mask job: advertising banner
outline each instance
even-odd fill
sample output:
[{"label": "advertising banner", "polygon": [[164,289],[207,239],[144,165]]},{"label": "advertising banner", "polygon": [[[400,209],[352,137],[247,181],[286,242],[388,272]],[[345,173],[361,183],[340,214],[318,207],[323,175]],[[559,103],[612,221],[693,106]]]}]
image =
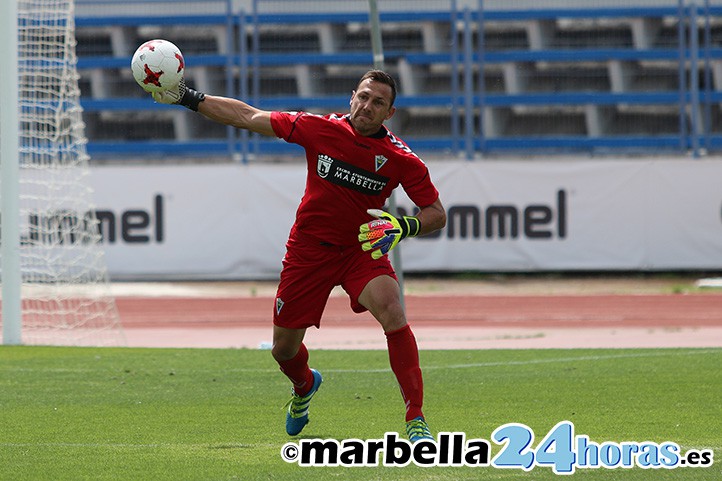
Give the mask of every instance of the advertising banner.
[{"label": "advertising banner", "polygon": [[[651,160],[563,160],[434,161],[428,164],[448,215],[447,227],[430,236],[405,240],[401,245],[403,269],[407,271],[473,271],[517,272],[595,270],[714,270],[722,268],[722,161],[661,159]],[[286,164],[93,167],[92,178],[110,274],[114,279],[276,279],[285,250],[285,242],[305,187],[306,167],[300,164]],[[412,214],[415,208],[399,188],[396,201],[402,213]]]}]

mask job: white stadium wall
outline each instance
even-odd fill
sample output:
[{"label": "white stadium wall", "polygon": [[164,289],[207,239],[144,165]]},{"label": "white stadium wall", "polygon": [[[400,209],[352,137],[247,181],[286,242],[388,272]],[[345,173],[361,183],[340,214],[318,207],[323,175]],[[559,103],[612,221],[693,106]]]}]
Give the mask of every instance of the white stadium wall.
[{"label": "white stadium wall", "polygon": [[[429,166],[450,217],[446,228],[434,237],[410,239],[401,244],[405,271],[502,271],[507,272],[597,270],[717,270],[722,268],[722,160],[615,160],[606,158],[598,161],[548,160],[510,161],[429,161]],[[109,272],[112,279],[275,279],[280,269],[285,241],[304,187],[305,165],[255,164],[157,167],[139,166],[118,167],[98,166],[91,169],[98,216],[101,222]],[[412,213],[410,201],[401,192],[397,199],[400,208]]]}]

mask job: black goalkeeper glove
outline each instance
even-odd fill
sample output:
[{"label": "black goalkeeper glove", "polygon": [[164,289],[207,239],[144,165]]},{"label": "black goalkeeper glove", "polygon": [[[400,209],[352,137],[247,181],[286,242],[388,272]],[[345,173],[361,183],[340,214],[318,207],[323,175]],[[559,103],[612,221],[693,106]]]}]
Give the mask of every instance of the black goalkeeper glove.
[{"label": "black goalkeeper glove", "polygon": [[152,97],[156,102],[166,104],[178,104],[196,112],[200,103],[205,100],[205,94],[197,91],[186,86],[184,79],[181,79],[180,84],[168,90],[157,92],[153,92]]}]

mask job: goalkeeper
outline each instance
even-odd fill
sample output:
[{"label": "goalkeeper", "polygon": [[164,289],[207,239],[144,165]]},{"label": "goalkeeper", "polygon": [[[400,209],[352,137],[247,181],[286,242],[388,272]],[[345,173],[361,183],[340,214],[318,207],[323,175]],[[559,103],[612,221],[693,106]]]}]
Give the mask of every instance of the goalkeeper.
[{"label": "goalkeeper", "polygon": [[[382,70],[371,70],[364,75],[351,95],[349,113],[322,116],[301,112],[263,111],[236,99],[207,95],[186,87],[184,82],[174,89],[152,95],[157,102],[182,105],[216,122],[279,138],[301,145],[305,150],[308,169],[305,189],[288,240],[273,312],[273,356],[294,387],[285,420],[288,435],[298,435],[308,422],[309,404],[322,382],[321,373],[308,367],[309,354],[303,342],[307,328],[320,326],[321,317],[332,289],[339,284],[349,294],[352,311],[359,313],[368,310],[380,323],[386,336],[391,369],[397,379],[406,408],[405,418],[407,434],[412,441],[432,438],[423,413],[423,383],[416,340],[406,319],[396,275],[386,254],[405,238],[434,232],[446,224],[446,214],[426,166],[405,143],[383,125],[395,112],[396,87],[394,79]],[[416,216],[397,218],[381,210],[394,189],[400,185],[419,209]]]}]

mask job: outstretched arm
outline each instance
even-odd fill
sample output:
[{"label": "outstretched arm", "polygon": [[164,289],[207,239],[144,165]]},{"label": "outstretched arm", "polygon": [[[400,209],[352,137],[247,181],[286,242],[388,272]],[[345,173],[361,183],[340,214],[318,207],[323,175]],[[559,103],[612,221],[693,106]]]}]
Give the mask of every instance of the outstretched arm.
[{"label": "outstretched arm", "polygon": [[271,112],[258,109],[237,99],[203,94],[187,87],[182,79],[179,85],[169,90],[152,93],[153,97],[157,102],[167,104],[178,104],[200,113],[213,121],[238,128],[245,129],[265,135],[275,136],[271,123]]},{"label": "outstretched arm", "polygon": [[198,112],[210,119],[216,122],[235,127],[249,130],[264,135],[271,136],[275,136],[271,123],[271,112],[258,109],[240,100],[224,97],[206,95],[204,101],[200,102],[198,106]]}]

